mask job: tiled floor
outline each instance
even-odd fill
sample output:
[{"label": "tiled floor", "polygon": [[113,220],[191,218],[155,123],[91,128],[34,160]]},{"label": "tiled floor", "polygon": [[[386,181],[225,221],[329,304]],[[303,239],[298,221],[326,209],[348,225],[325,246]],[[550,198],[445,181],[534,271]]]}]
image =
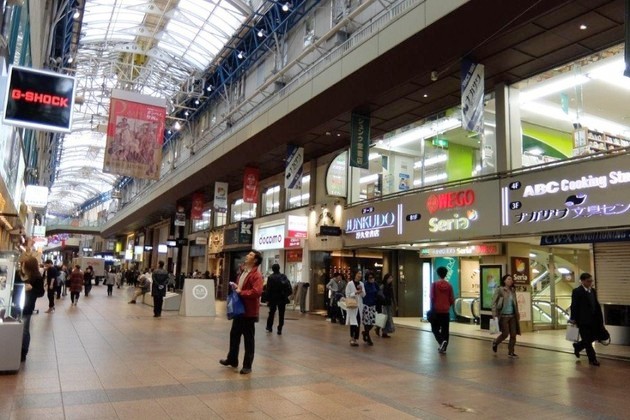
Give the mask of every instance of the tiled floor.
[{"label": "tiled floor", "polygon": [[[236,370],[219,365],[218,360],[226,355],[230,323],[222,315],[215,318],[192,318],[166,312],[159,320],[152,317],[152,308],[145,305],[127,305],[127,290],[115,289],[115,296],[108,298],[103,286],[94,288],[92,296],[80,300],[78,307],[71,307],[68,298],[58,301],[57,312],[51,315],[43,313],[33,316],[31,353],[18,373],[0,375],[0,419],[254,419],[277,418],[319,419],[498,418],[628,418],[630,404],[624,384],[630,374],[630,362],[603,358],[601,368],[589,366],[584,357],[579,361],[566,351],[553,351],[527,346],[517,346],[518,360],[508,359],[503,345],[496,356],[490,349],[487,334],[478,331],[479,340],[460,335],[475,335],[475,327],[462,332],[456,324],[447,355],[438,354],[432,335],[421,329],[399,327],[391,340],[375,338],[375,345],[353,348],[348,345],[348,327],[327,323],[322,316],[298,314],[289,310],[283,335],[267,334],[262,324],[257,324],[255,361],[252,375],[239,375]],[[45,299],[39,299],[38,307],[45,310]]]}]

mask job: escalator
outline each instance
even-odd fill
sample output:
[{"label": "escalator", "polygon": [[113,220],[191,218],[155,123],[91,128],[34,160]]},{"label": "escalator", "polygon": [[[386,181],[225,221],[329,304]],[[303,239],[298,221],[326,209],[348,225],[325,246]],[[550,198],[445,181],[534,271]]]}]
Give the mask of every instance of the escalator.
[{"label": "escalator", "polygon": [[479,324],[480,320],[480,305],[479,298],[458,298],[455,300],[454,309],[455,313],[458,322]]}]

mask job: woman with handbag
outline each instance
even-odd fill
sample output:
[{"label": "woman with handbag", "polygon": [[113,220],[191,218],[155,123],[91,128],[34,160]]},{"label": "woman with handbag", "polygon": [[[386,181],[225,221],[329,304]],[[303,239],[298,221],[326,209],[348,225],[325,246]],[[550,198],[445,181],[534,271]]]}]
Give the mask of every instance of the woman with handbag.
[{"label": "woman with handbag", "polygon": [[360,271],[355,273],[353,280],[348,282],[345,290],[346,324],[350,326],[350,337],[351,335],[350,344],[352,346],[358,346],[358,341],[361,321],[360,316],[363,304],[362,299],[366,295],[362,285],[361,278],[362,276]]},{"label": "woman with handbag", "polygon": [[501,278],[500,287],[496,288],[493,296],[492,305],[492,311],[494,319],[498,318],[501,334],[492,341],[492,350],[496,353],[499,344],[509,336],[508,351],[509,358],[518,358],[514,351],[516,340],[516,335],[520,335],[520,327],[519,323],[520,319],[513,278],[510,274],[506,274]]},{"label": "woman with handbag", "polygon": [[373,342],[370,336],[370,331],[375,324],[377,299],[377,295],[379,292],[379,287],[375,280],[373,273],[367,273],[366,280],[363,285],[364,294],[363,301],[363,307],[361,312],[361,316],[364,327],[363,336],[363,341],[372,347]]},{"label": "woman with handbag", "polygon": [[390,334],[395,331],[393,320],[393,316],[396,305],[395,297],[393,287],[393,275],[389,273],[385,274],[381,288],[383,299],[381,307],[382,309],[382,313],[386,315],[387,319],[385,325],[381,330],[381,338],[390,338]]}]

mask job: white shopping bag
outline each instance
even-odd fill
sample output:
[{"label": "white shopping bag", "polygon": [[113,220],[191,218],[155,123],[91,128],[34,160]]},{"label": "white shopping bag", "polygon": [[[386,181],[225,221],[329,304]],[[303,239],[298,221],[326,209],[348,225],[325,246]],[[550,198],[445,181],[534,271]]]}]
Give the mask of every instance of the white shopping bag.
[{"label": "white shopping bag", "polygon": [[576,325],[572,324],[568,324],[567,326],[566,333],[565,337],[567,341],[575,342],[579,341],[579,329]]},{"label": "white shopping bag", "polygon": [[491,318],[490,321],[489,326],[490,334],[495,334],[499,333],[500,329],[499,328],[499,323],[498,318]]},{"label": "white shopping bag", "polygon": [[375,319],[375,325],[381,328],[384,328],[386,324],[387,320],[387,314],[377,313]]}]

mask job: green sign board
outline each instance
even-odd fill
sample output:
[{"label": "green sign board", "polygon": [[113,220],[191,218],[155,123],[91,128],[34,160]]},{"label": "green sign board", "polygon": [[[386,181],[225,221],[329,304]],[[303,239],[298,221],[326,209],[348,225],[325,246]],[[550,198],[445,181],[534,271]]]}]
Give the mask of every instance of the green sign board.
[{"label": "green sign board", "polygon": [[369,151],[370,129],[370,115],[362,115],[353,113],[351,119],[351,138],[350,161],[350,166],[359,168],[368,169],[369,167]]}]

